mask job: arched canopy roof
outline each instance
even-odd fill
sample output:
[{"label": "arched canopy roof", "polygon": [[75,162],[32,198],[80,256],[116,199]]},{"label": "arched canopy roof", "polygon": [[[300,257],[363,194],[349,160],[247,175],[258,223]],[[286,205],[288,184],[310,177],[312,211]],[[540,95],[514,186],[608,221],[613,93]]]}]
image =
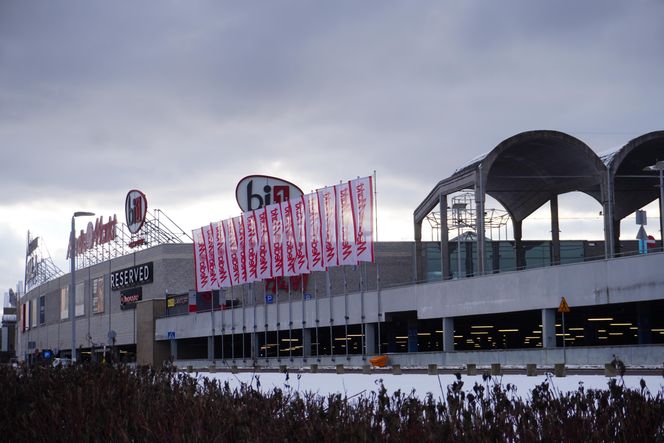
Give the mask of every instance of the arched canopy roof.
[{"label": "arched canopy roof", "polygon": [[520,133],[505,140],[487,154],[476,159],[469,164],[459,169],[450,178],[440,181],[415,211],[415,219],[418,223],[435,207],[441,194],[447,195],[460,190],[474,187],[481,179],[483,191],[497,200],[508,210],[514,220],[521,221],[554,196],[573,191],[581,191],[601,200],[605,167],[602,161],[585,143],[565,133],[547,130],[538,130]]},{"label": "arched canopy roof", "polygon": [[659,181],[657,172],[644,171],[644,168],[664,159],[664,131],[655,131],[643,135],[632,140],[618,150],[603,157],[604,162],[609,169],[613,183],[614,206],[613,211],[613,220],[620,220],[651,202],[659,196]]}]

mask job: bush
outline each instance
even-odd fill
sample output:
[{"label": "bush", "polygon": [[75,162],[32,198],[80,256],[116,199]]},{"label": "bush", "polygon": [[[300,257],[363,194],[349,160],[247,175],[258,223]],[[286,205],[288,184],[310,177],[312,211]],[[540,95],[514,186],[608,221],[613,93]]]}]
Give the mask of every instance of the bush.
[{"label": "bush", "polygon": [[585,390],[582,385],[575,391],[563,394],[557,391],[549,380],[536,387],[528,400],[520,399],[512,385],[504,386],[487,376],[467,391],[460,376],[448,387],[443,402],[429,394],[423,399],[398,391],[390,396],[381,382],[378,391],[351,399],[336,393],[326,397],[275,388],[271,391],[261,393],[259,375],[254,378],[255,383],[232,390],[228,384],[216,380],[200,379],[166,369],[115,367],[99,365],[77,365],[69,368],[0,368],[0,435],[6,441],[208,441],[257,441],[274,442],[297,441],[335,442],[412,441],[488,442],[503,441],[573,441],[596,442],[619,441],[664,441],[664,400],[662,391],[652,395],[643,382],[640,391],[626,390],[620,381],[611,379],[607,390]]}]

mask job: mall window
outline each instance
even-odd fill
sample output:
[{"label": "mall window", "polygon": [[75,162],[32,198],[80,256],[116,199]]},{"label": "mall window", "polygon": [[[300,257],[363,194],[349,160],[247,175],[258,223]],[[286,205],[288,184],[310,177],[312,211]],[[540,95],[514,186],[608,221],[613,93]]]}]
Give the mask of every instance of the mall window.
[{"label": "mall window", "polygon": [[68,286],[66,286],[61,288],[60,293],[60,320],[64,320],[68,319],[68,305],[69,301]]},{"label": "mall window", "polygon": [[104,312],[104,299],[105,291],[104,276],[101,276],[92,280],[92,312],[95,314]]}]

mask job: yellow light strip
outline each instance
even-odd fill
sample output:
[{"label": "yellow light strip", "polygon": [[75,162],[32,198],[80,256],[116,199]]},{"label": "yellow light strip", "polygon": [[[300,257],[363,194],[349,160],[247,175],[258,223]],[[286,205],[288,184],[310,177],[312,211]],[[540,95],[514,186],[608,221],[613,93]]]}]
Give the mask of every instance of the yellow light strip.
[{"label": "yellow light strip", "polygon": [[571,327],[573,328],[568,328],[569,331],[583,331],[584,329],[585,328],[577,327]]},{"label": "yellow light strip", "polygon": [[489,329],[494,328],[494,326],[488,325],[472,325],[471,328],[474,329]]},{"label": "yellow light strip", "polygon": [[630,326],[633,324],[631,323],[610,323],[610,326]]},{"label": "yellow light strip", "polygon": [[476,335],[488,335],[488,332],[486,331],[471,331],[471,333],[469,334]]},{"label": "yellow light strip", "polygon": [[591,321],[611,321],[615,320],[611,317],[607,317],[605,318],[589,318],[586,320]]},{"label": "yellow light strip", "polygon": [[519,329],[499,329],[498,332],[519,332]]}]

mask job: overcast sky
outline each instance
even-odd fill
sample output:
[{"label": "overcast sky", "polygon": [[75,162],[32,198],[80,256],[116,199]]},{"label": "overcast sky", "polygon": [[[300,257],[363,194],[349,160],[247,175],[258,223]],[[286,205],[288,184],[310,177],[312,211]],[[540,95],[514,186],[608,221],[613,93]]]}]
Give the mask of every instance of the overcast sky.
[{"label": "overcast sky", "polygon": [[[235,185],[244,176],[256,173],[284,177],[307,191],[377,171],[379,240],[413,240],[412,212],[436,183],[466,161],[497,146],[504,139],[526,130],[555,129],[580,138],[598,153],[622,145],[642,133],[663,129],[664,77],[664,0],[607,1],[336,1],[4,1],[0,1],[0,148],[2,153],[0,181],[0,288],[13,287],[23,274],[27,230],[43,238],[57,264],[64,268],[71,212],[83,209],[124,219],[123,204],[128,189],[143,189],[152,208],[159,208],[188,230],[214,220],[240,215],[234,196]],[[561,213],[579,220],[562,237],[597,215],[601,207],[561,199]]]}]

